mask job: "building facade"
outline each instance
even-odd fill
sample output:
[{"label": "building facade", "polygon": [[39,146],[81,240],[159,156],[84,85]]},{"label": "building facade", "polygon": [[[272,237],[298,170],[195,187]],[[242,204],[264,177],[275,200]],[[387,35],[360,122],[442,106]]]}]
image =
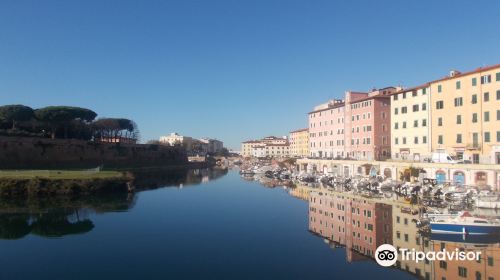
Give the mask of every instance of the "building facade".
[{"label": "building facade", "polygon": [[344,144],[344,101],[337,99],[316,106],[313,111],[308,113],[309,129],[309,152],[311,157],[330,158],[341,157],[345,157]]},{"label": "building facade", "polygon": [[432,150],[444,149],[450,154],[458,159],[469,160],[474,163],[481,163],[500,164],[500,64],[494,66],[479,68],[473,71],[462,73],[455,71],[451,71],[449,77],[430,82],[430,97],[432,106],[431,119],[432,140],[431,144]]},{"label": "building facade", "polygon": [[286,137],[267,136],[259,140],[253,140],[242,142],[242,146],[241,155],[245,157],[290,157],[290,152],[288,138]]},{"label": "building facade", "polygon": [[428,83],[417,87],[398,91],[391,95],[391,147],[392,159],[397,160],[405,160],[420,161],[426,158],[430,158],[432,153],[431,146],[431,123],[430,116],[431,112],[430,103],[430,87]]},{"label": "building facade", "polygon": [[179,134],[174,132],[167,136],[161,136],[159,140],[160,143],[167,144],[171,146],[180,145],[182,145],[188,151],[192,150],[193,142],[193,138],[191,137],[179,135]]},{"label": "building facade", "polygon": [[390,95],[399,89],[395,87],[388,87],[367,93],[361,99],[357,93],[358,98],[353,99],[350,92],[346,93],[346,108],[345,113],[346,123],[345,127],[346,133],[346,150],[349,154],[349,157],[359,160],[382,160],[390,158],[390,139],[391,135],[390,118]]},{"label": "building facade", "polygon": [[321,158],[351,158],[367,160],[379,160],[389,158],[391,146],[390,143],[391,134],[390,121],[390,94],[400,89],[395,87],[389,87],[381,89],[374,90],[370,93],[347,91],[344,100],[333,100],[315,107],[313,111],[308,113],[310,141],[310,156]]},{"label": "building facade", "polygon": [[202,138],[198,140],[206,145],[206,152],[212,154],[218,153],[218,152],[222,151],[223,147],[223,142],[219,140],[215,139],[207,138]]},{"label": "building facade", "polygon": [[309,155],[309,130],[306,128],[302,129],[301,129],[290,132],[289,141],[290,146],[289,148],[290,156],[297,157],[308,157]]},{"label": "building facade", "polygon": [[196,139],[192,137],[180,135],[174,132],[167,136],[161,136],[159,140],[160,143],[168,145],[173,146],[179,145],[184,147],[188,155],[193,156],[205,156],[209,153],[215,153],[222,150],[223,146],[223,142],[215,139],[205,138],[200,139]]},{"label": "building facade", "polygon": [[253,152],[252,151],[254,146],[260,146],[261,144],[261,142],[257,140],[250,140],[248,141],[242,142],[241,155],[244,157],[251,157],[253,156]]}]

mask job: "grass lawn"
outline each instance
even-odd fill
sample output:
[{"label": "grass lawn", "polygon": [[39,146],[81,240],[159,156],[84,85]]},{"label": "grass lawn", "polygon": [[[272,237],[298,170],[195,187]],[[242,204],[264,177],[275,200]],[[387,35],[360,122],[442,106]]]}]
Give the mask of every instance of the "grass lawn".
[{"label": "grass lawn", "polygon": [[115,171],[99,171],[71,170],[0,170],[0,179],[5,178],[28,179],[34,178],[36,177],[52,179],[83,179],[106,178],[112,178],[121,177],[122,173]]}]

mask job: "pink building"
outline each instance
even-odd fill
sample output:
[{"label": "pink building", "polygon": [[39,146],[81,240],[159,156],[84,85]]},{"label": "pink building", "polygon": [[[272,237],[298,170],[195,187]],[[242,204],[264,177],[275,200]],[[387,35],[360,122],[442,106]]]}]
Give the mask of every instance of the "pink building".
[{"label": "pink building", "polygon": [[308,113],[309,123],[309,133],[310,156],[315,157],[326,157],[333,158],[340,157],[342,158],[346,156],[344,145],[344,112],[345,108],[343,100],[332,100],[326,103],[316,106],[312,112]]},{"label": "pink building", "polygon": [[349,91],[345,93],[345,100],[335,100],[316,106],[313,111],[308,113],[309,128],[310,136],[310,156],[324,158],[353,158],[367,160],[380,160],[390,157],[390,94],[399,89],[392,86],[378,90],[374,90],[369,93]]},{"label": "pink building", "polygon": [[346,247],[348,260],[351,261],[352,252],[356,252],[373,258],[377,247],[382,244],[392,244],[392,206],[387,204],[373,202],[361,197],[359,198],[348,198],[338,194],[324,194],[314,193],[310,195],[309,204],[309,230],[329,240]]}]

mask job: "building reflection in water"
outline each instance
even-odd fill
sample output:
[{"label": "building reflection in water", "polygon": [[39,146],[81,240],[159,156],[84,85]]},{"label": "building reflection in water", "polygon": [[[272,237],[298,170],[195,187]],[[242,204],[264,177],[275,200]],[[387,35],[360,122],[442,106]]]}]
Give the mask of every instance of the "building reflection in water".
[{"label": "building reflection in water", "polygon": [[379,245],[387,243],[397,248],[413,249],[424,252],[445,250],[450,251],[481,251],[481,259],[477,261],[426,261],[416,262],[412,260],[402,261],[400,257],[396,267],[407,272],[420,279],[432,279],[441,280],[462,279],[491,280],[500,279],[500,241],[498,236],[482,237],[464,237],[460,235],[442,235],[426,237],[420,234],[417,227],[418,211],[404,205],[390,202],[386,203],[368,198],[321,189],[312,190],[307,187],[301,187],[289,191],[291,195],[307,200],[309,204],[309,230],[327,240],[331,247],[345,247],[347,262],[352,262],[370,259],[374,261],[374,253]]}]

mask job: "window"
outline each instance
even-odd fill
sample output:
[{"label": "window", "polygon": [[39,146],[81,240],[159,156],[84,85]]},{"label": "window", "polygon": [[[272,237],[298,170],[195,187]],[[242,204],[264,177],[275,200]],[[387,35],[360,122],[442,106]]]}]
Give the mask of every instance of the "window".
[{"label": "window", "polygon": [[398,127],[399,127],[397,122],[396,121],[394,128],[394,129],[398,129]]},{"label": "window", "polygon": [[461,124],[462,123],[461,119],[461,115],[457,115],[456,118],[456,124]]},{"label": "window", "polygon": [[443,124],[442,117],[439,117],[438,120],[438,126],[442,126]]},{"label": "window", "polygon": [[467,268],[459,266],[458,269],[458,273],[460,277],[466,278],[467,276]]},{"label": "window", "polygon": [[394,95],[393,98],[394,101],[397,101],[398,99],[398,95]]},{"label": "window", "polygon": [[473,113],[472,116],[472,121],[473,123],[477,123],[478,119],[477,118],[477,113]]},{"label": "window", "polygon": [[473,95],[472,96],[471,103],[473,104],[477,104],[477,95],[475,94]]},{"label": "window", "polygon": [[438,144],[443,144],[443,135],[439,135],[438,138]]},{"label": "window", "polygon": [[418,120],[414,120],[414,127],[418,127]]},{"label": "window", "polygon": [[[426,104],[427,103],[422,103],[422,111],[426,111],[426,106],[427,108]],[[500,91],[499,90],[499,92],[500,92]]]},{"label": "window", "polygon": [[425,95],[426,93],[426,88],[423,88],[422,91],[422,95]]},{"label": "window", "polygon": [[413,105],[413,112],[418,112],[419,110],[419,105],[417,104],[415,105]]},{"label": "window", "polygon": [[477,142],[479,141],[478,138],[478,133],[474,133],[472,134],[473,138],[473,145],[474,147],[478,147],[479,143]]},{"label": "window", "polygon": [[462,134],[457,134],[456,139],[456,143],[458,144],[462,143]]},{"label": "window", "polygon": [[499,72],[497,73],[496,74],[496,81],[500,81],[500,72]]},{"label": "window", "polygon": [[406,99],[406,93],[407,92],[403,93],[402,97],[404,98],[402,99]]},{"label": "window", "polygon": [[487,112],[484,112],[484,122],[489,122],[490,116],[489,111],[485,111]]},{"label": "window", "polygon": [[436,104],[436,109],[443,109],[444,107],[444,102],[442,101],[437,101]]},{"label": "window", "polygon": [[491,75],[485,75],[481,76],[481,84],[486,84],[491,83]]},{"label": "window", "polygon": [[472,86],[476,86],[477,84],[477,78],[472,78]]},{"label": "window", "polygon": [[484,102],[488,102],[489,100],[489,92],[484,92],[484,96],[483,100]]},{"label": "window", "polygon": [[438,85],[438,93],[441,93],[442,91],[442,85]]},{"label": "window", "polygon": [[396,115],[398,115],[398,108],[395,108],[394,113]]},{"label": "window", "polygon": [[427,126],[427,120],[426,119],[422,119],[422,126],[425,127]]},{"label": "window", "polygon": [[461,82],[460,81],[456,81],[456,89],[461,89]]},{"label": "window", "polygon": [[497,140],[495,141],[500,142],[500,131],[497,131],[497,135],[496,138]]},{"label": "window", "polygon": [[404,121],[403,124],[402,128],[405,129],[406,127],[406,121]]},{"label": "window", "polygon": [[493,266],[494,264],[493,257],[491,257],[489,256],[487,260],[488,264],[488,266]]},{"label": "window", "polygon": [[442,261],[442,259],[439,263],[439,267],[445,270],[447,269],[447,265],[446,261]]},{"label": "window", "polygon": [[401,108],[401,112],[402,114],[406,114],[407,112],[407,107],[405,106]]},{"label": "window", "polygon": [[495,119],[500,120],[500,110],[497,110],[497,118]]},{"label": "window", "polygon": [[395,139],[395,144],[398,145],[399,143],[397,136]]},{"label": "window", "polygon": [[418,142],[418,137],[414,137],[414,144],[418,144],[419,140]]},{"label": "window", "polygon": [[484,132],[484,141],[486,142],[490,142],[490,132]]},{"label": "window", "polygon": [[416,97],[417,95],[417,91],[413,91],[412,93],[412,97]]},{"label": "window", "polygon": [[406,137],[404,137],[402,138],[403,144],[406,144]]},{"label": "window", "polygon": [[500,100],[500,90],[497,90],[496,95],[496,100]]},{"label": "window", "polygon": [[427,142],[427,137],[425,136],[423,136],[422,143],[426,144]]},{"label": "window", "polygon": [[454,99],[454,103],[455,107],[458,107],[463,105],[463,98],[461,97],[456,98]]}]

